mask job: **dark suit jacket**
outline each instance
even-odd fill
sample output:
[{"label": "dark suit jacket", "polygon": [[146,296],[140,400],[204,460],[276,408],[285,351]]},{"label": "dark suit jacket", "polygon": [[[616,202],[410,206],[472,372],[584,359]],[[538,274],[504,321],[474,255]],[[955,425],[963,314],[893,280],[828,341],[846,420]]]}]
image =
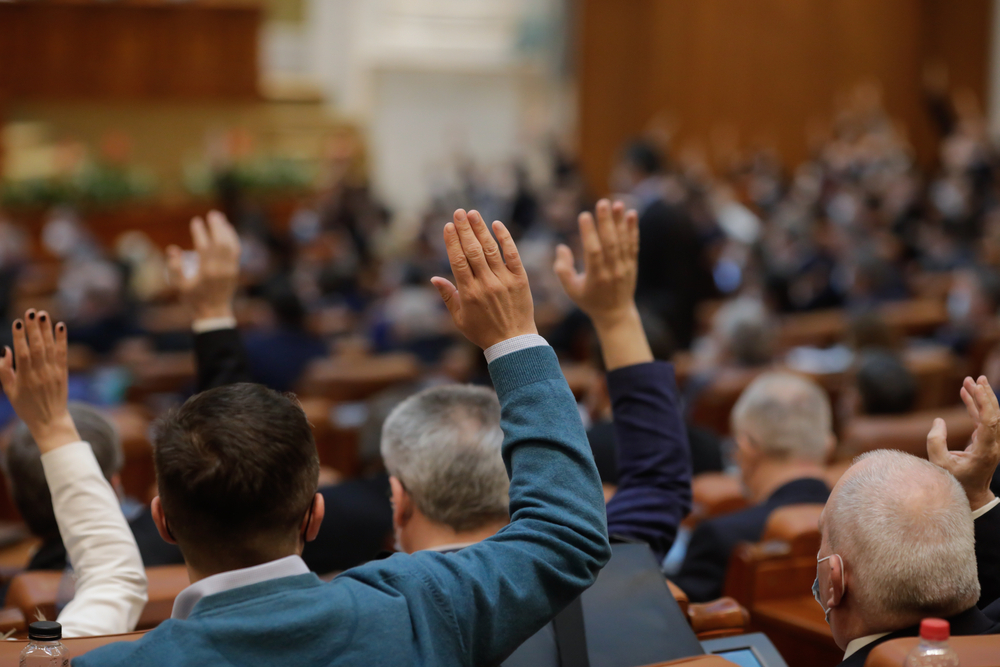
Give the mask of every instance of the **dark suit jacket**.
[{"label": "dark suit jacket", "polygon": [[693,223],[686,212],[657,199],[641,213],[639,224],[642,243],[640,247],[636,293],[636,302],[660,315],[668,325],[677,345],[686,349],[690,344],[695,330],[695,309],[699,301],[709,296],[714,289],[712,278],[705,263],[703,244]]},{"label": "dark suit jacket", "polygon": [[790,482],[780,487],[762,504],[740,511],[709,519],[700,523],[693,533],[680,572],[673,580],[689,597],[692,602],[706,602],[721,597],[731,552],[739,542],[756,542],[760,540],[768,518],[775,509],[788,505],[804,503],[826,503],[830,492],[823,480],[806,478]]},{"label": "dark suit jacket", "polygon": [[[979,605],[947,619],[951,627],[951,635],[962,636],[990,634],[1000,634],[1000,565],[1000,507],[995,507],[975,521],[976,553],[980,584],[982,591]],[[919,636],[919,626],[915,625],[892,633],[860,649],[841,663],[839,667],[863,667],[869,653],[879,644],[896,638]]]},{"label": "dark suit jacket", "polygon": [[[351,480],[337,485],[324,487],[318,491],[324,496],[326,514],[316,540],[307,544],[302,557],[312,571],[322,574],[345,570],[373,559],[385,547],[392,532],[392,515],[388,495],[388,478],[383,474],[367,480]],[[233,383],[253,381],[239,332],[235,329],[224,329],[196,335],[194,347],[196,357],[199,392]]]}]

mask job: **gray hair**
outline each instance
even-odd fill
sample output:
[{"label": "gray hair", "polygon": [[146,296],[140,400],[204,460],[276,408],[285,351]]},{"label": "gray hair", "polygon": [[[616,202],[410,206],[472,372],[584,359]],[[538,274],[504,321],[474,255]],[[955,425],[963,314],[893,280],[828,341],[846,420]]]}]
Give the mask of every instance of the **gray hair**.
[{"label": "gray hair", "polygon": [[430,520],[450,527],[457,532],[473,530],[495,521],[509,519],[509,479],[501,455],[503,436],[500,426],[500,406],[494,391],[468,385],[448,385],[428,389],[412,396],[392,410],[383,427],[381,451],[387,470],[401,482],[419,510]]},{"label": "gray hair", "polygon": [[[59,535],[49,489],[42,464],[40,451],[25,423],[18,423],[0,461],[12,496],[19,511],[32,533],[38,537],[47,538]],[[71,402],[68,407],[81,439],[89,442],[105,478],[109,479],[121,470],[124,460],[120,437],[114,426],[96,409],[83,403]]]},{"label": "gray hair", "polygon": [[851,593],[868,618],[910,620],[914,617],[938,616],[947,617],[974,606],[980,595],[975,549],[974,525],[967,497],[960,483],[947,471],[926,460],[895,450],[876,450],[859,456],[838,486],[838,490],[827,506],[825,519],[830,547],[845,558],[853,583]]},{"label": "gray hair", "polygon": [[773,356],[774,324],[763,302],[758,299],[743,296],[727,302],[719,308],[714,318],[713,329],[720,342],[738,365],[751,367],[765,364],[771,361]]},{"label": "gray hair", "polygon": [[827,395],[817,384],[801,376],[784,372],[769,372],[759,376],[744,390],[734,407],[731,416],[734,433],[749,436],[754,445],[770,456],[798,458],[822,463],[826,457],[832,431],[832,410]]}]

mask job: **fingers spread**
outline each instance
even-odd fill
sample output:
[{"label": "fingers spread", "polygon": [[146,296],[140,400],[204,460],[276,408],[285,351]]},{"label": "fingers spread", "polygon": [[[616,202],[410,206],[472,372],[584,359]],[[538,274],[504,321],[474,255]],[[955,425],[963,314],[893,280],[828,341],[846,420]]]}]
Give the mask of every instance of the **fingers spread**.
[{"label": "fingers spread", "polygon": [[578,220],[582,244],[584,249],[584,256],[585,272],[603,272],[604,268],[603,254],[601,241],[597,233],[596,224],[592,215],[588,212],[581,213]]},{"label": "fingers spread", "polygon": [[453,318],[457,317],[461,307],[459,293],[456,287],[451,282],[444,278],[439,277],[435,277],[431,279],[432,284],[436,287],[439,292],[446,307],[447,307]]},{"label": "fingers spread", "polygon": [[53,354],[55,347],[55,340],[53,328],[53,323],[49,314],[45,311],[38,312],[39,327],[42,335],[43,342],[46,348],[46,356],[53,359]]},{"label": "fingers spread", "polygon": [[640,245],[638,217],[638,213],[634,209],[628,211],[625,218],[626,233],[625,237],[627,240],[627,257],[633,261],[637,259]]},{"label": "fingers spread", "polygon": [[556,257],[553,268],[567,294],[572,298],[578,293],[578,285],[579,275],[575,268],[574,257],[571,249],[563,244],[559,244],[556,249]]},{"label": "fingers spread", "polygon": [[201,217],[194,217],[190,224],[190,229],[196,252],[200,254],[206,253],[210,246],[210,239],[204,222]]},{"label": "fingers spread", "polygon": [[225,215],[220,212],[212,210],[208,215],[208,222],[211,233],[213,243],[217,250],[224,253],[227,258],[231,259],[234,254],[238,257],[240,250],[240,244],[239,237],[235,229],[229,222]]},{"label": "fingers spread", "polygon": [[979,410],[974,397],[975,389],[975,385],[970,378],[966,378],[960,391],[960,395],[965,405],[970,416],[974,422],[979,423],[980,419]]},{"label": "fingers spread", "polygon": [[516,245],[510,233],[502,222],[496,220],[493,224],[493,230],[499,241],[502,249],[506,268],[512,273],[518,275],[524,275],[525,273]]},{"label": "fingers spread", "polygon": [[65,373],[68,373],[68,333],[66,325],[60,321],[55,328],[54,359],[60,370]]},{"label": "fingers spread", "polygon": [[629,239],[627,227],[625,205],[621,202],[615,202],[612,207],[612,215],[614,222],[616,239],[616,243],[618,251],[618,257],[626,262],[629,258]]},{"label": "fingers spread", "polygon": [[486,276],[488,272],[493,273],[489,269],[482,247],[473,230],[469,216],[460,208],[454,215],[454,223],[462,249],[475,276],[482,278]]},{"label": "fingers spread", "polygon": [[945,421],[940,418],[936,418],[927,437],[927,445],[928,457],[930,461],[940,465],[946,460],[948,455],[947,438],[947,429]]},{"label": "fingers spread", "polygon": [[14,346],[15,362],[19,373],[28,371],[31,367],[31,362],[26,334],[23,321],[19,319],[13,322],[12,327],[13,342]]},{"label": "fingers spread", "polygon": [[477,211],[471,211],[468,215],[469,221],[476,237],[482,248],[486,261],[490,268],[495,274],[500,272],[504,267],[504,261],[499,248],[484,220]]},{"label": "fingers spread", "polygon": [[29,353],[31,357],[33,368],[40,369],[47,363],[47,352],[36,311],[31,309],[26,312],[25,321],[25,326],[29,348]]},{"label": "fingers spread", "polygon": [[616,226],[611,204],[608,200],[603,199],[598,202],[596,209],[597,213],[597,227],[598,235],[602,248],[602,253],[603,259],[609,266],[613,266],[619,256],[619,250]]},{"label": "fingers spread", "polygon": [[453,223],[447,223],[444,228],[444,240],[452,271],[459,285],[464,287],[470,284],[474,278],[472,271],[459,239],[456,227]]}]

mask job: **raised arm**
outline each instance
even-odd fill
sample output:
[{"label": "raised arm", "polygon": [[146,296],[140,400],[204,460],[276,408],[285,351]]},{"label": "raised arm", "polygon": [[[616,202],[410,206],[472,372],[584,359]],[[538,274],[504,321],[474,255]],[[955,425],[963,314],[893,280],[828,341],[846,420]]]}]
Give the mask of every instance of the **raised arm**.
[{"label": "raised arm", "polygon": [[124,633],[133,630],[147,601],[147,582],[139,550],[122,512],[116,495],[104,476],[88,443],[82,442],[67,408],[68,379],[66,326],[61,322],[54,328],[46,311],[28,310],[24,319],[13,322],[14,352],[5,347],[0,353],[0,383],[19,417],[28,427],[39,448],[58,526],[77,580],[75,597],[58,616],[66,637]]},{"label": "raised arm", "polygon": [[968,497],[975,522],[976,553],[981,591],[979,606],[984,607],[1000,598],[1000,510],[996,509],[1000,502],[989,487],[1000,460],[1000,403],[986,378],[982,376],[976,381],[966,377],[960,394],[976,427],[972,439],[964,450],[950,451],[947,445],[947,432],[944,420],[939,418],[935,420],[927,439],[928,459],[947,470],[962,484]]},{"label": "raised arm", "polygon": [[233,383],[251,381],[244,348],[238,331],[232,305],[239,279],[240,240],[235,230],[221,213],[212,210],[207,217],[207,224],[199,216],[193,219],[190,226],[197,262],[185,262],[185,253],[177,246],[170,246],[167,250],[168,270],[171,284],[178,290],[182,301],[192,314],[197,372],[197,392]]},{"label": "raised arm", "polygon": [[639,239],[637,213],[603,199],[597,206],[597,220],[587,212],[580,215],[579,224],[584,251],[584,274],[576,272],[572,250],[560,244],[554,268],[570,298],[590,317],[597,332],[605,362],[619,458],[620,479],[617,492],[607,505],[608,530],[611,536],[646,541],[661,559],[673,544],[679,524],[691,509],[691,468],[689,447],[672,364],[654,361],[634,300],[638,260]]},{"label": "raised arm", "polygon": [[[445,229],[445,239],[457,286],[444,278],[433,279],[458,328],[485,351],[501,405],[501,423],[504,433],[503,455],[510,477],[510,524],[489,539],[450,554],[423,551],[411,556],[401,555],[353,570],[343,576],[384,587],[387,582],[405,596],[419,646],[426,647],[426,662],[441,661],[441,656],[461,655],[461,664],[498,664],[590,585],[610,556],[601,483],[576,406],[552,349],[536,333],[528,281],[511,236],[501,223],[493,223],[503,254],[479,214],[459,211]],[[435,632],[422,619],[443,618],[455,632]]]}]

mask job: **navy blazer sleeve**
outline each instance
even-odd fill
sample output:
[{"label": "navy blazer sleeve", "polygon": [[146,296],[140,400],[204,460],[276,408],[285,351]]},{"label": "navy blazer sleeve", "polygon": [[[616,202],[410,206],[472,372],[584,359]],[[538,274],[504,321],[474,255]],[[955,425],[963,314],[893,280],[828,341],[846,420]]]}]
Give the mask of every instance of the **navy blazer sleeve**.
[{"label": "navy blazer sleeve", "polygon": [[253,381],[249,371],[245,350],[238,330],[234,328],[226,328],[195,335],[194,346],[197,371],[197,393],[210,389],[230,384]]},{"label": "navy blazer sleeve", "polygon": [[664,362],[650,362],[617,369],[606,374],[613,409],[613,418],[619,458],[619,485],[616,493],[607,505],[608,530],[611,536],[647,542],[661,560],[673,544],[680,523],[691,509],[691,467],[689,446],[672,365]]},{"label": "navy blazer sleeve", "polygon": [[978,606],[983,608],[1000,599],[1000,507],[995,507],[975,520],[975,548],[981,591],[981,595]]}]

